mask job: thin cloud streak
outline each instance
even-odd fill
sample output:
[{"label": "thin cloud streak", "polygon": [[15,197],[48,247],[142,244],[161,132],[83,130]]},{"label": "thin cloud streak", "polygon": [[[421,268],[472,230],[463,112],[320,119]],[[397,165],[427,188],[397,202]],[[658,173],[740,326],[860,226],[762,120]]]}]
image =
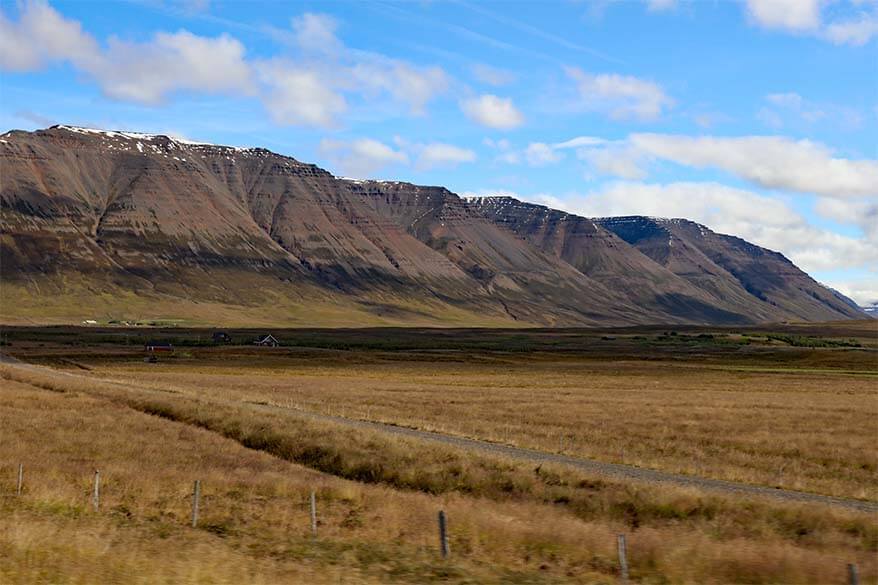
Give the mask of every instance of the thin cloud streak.
[{"label": "thin cloud streak", "polygon": [[513,27],[537,37],[544,39],[566,48],[587,53],[602,60],[616,64],[626,64],[622,60],[612,57],[593,48],[575,43],[557,35],[552,34],[531,25],[512,19],[502,16],[478,6],[473,5],[463,0],[456,0],[456,3],[472,11],[492,19],[502,24]]}]

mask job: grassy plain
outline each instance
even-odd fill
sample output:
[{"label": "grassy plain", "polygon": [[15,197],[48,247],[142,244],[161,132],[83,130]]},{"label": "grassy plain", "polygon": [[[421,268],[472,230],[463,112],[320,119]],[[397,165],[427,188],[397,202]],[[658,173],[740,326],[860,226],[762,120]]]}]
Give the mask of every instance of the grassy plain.
[{"label": "grassy plain", "polygon": [[[868,327],[852,348],[844,346],[852,336],[801,337],[834,341],[821,347],[795,347],[757,332],[725,332],[708,340],[703,332],[597,332],[551,341],[513,332],[517,338],[417,336],[300,332],[297,345],[282,348],[206,347],[188,334],[173,356],[148,365],[131,346],[50,332],[11,332],[10,354],[67,370],[39,371],[4,365],[0,403],[0,490],[11,493],[16,461],[26,461],[29,477],[23,498],[2,497],[0,582],[137,582],[348,582],[613,582],[616,578],[615,533],[628,533],[633,578],[646,583],[844,583],[846,562],[858,562],[864,583],[877,579],[878,528],[872,515],[656,486],[626,484],[547,465],[541,468],[300,417],[295,408],[422,427],[556,451],[559,432],[565,436],[565,453],[875,501],[876,369],[873,341]],[[435,553],[435,512],[446,508],[452,521],[452,560],[442,562]],[[207,506],[201,529],[187,529],[188,495],[195,477],[204,481]],[[322,524],[317,542],[308,537],[306,499],[311,488],[319,491]],[[103,510],[97,514],[88,507],[89,480],[98,466],[107,480]]]}]

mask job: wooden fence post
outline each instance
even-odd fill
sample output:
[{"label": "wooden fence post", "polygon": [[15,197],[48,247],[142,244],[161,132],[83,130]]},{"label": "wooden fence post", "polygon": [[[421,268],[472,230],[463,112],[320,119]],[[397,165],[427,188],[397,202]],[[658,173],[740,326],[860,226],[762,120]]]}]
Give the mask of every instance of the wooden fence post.
[{"label": "wooden fence post", "polygon": [[95,511],[99,511],[100,501],[100,471],[96,470],[94,474],[93,504]]},{"label": "wooden fence post", "polygon": [[16,492],[17,496],[21,496],[23,485],[23,464],[20,463],[18,467],[17,490]]},{"label": "wooden fence post", "polygon": [[198,518],[199,514],[199,504],[201,488],[200,480],[195,480],[194,485],[192,505],[192,522],[191,524],[193,528],[197,527]]},{"label": "wooden fence post", "polygon": [[857,565],[853,563],[849,563],[847,566],[848,570],[848,581],[849,585],[859,585],[859,580],[858,569]]},{"label": "wooden fence post", "polygon": [[314,491],[311,491],[310,496],[310,515],[312,536],[315,540],[317,537],[317,518],[316,499],[316,495]]},{"label": "wooden fence post", "polygon": [[447,521],[445,512],[441,510],[438,513],[439,536],[440,544],[440,550],[443,560],[449,556],[449,548],[447,530]]},{"label": "wooden fence post", "polygon": [[617,538],[618,554],[620,569],[621,582],[627,585],[629,578],[628,570],[626,538],[624,534],[620,534]]}]

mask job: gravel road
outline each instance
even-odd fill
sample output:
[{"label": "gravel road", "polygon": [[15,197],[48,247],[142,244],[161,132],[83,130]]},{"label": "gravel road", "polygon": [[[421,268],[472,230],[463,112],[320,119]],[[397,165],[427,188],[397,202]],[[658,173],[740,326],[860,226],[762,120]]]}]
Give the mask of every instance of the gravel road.
[{"label": "gravel road", "polygon": [[793,502],[813,503],[878,514],[878,503],[867,501],[829,496],[818,494],[666,472],[629,465],[609,463],[517,447],[376,422],[364,421],[264,404],[247,403],[250,407],[274,411],[283,410],[311,419],[327,421],[448,445],[482,453],[499,455],[536,464],[547,462],[570,466],[592,474],[621,480],[680,486],[730,494],[768,497]]},{"label": "gravel road", "polygon": [[[810,503],[876,514],[878,510],[878,502],[835,497],[812,493],[660,471],[628,465],[602,462],[559,454],[540,451],[383,423],[353,419],[273,405],[259,403],[216,400],[223,403],[243,405],[253,409],[274,412],[281,411],[308,419],[326,421],[431,442],[439,443],[481,453],[498,455],[535,464],[546,463],[556,463],[582,470],[591,474],[619,480],[655,484],[672,485],[728,494],[765,497],[792,502]],[[20,362],[14,358],[0,354],[0,362],[29,370],[93,380],[91,377]],[[101,379],[105,383],[147,391],[165,394],[162,390],[123,382]]]}]

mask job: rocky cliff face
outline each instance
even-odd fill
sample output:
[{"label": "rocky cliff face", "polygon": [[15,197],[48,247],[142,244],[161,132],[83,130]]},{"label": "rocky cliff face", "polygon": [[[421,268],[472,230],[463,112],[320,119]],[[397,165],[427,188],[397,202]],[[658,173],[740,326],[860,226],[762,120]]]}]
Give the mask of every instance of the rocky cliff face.
[{"label": "rocky cliff face", "polygon": [[[324,325],[414,323],[585,325],[657,322],[744,322],[790,318],[819,319],[855,316],[855,312],[778,255],[723,235],[701,241],[685,230],[688,253],[662,251],[660,234],[654,241],[606,221],[593,221],[509,200],[466,201],[445,189],[401,183],[339,179],[315,166],[259,148],[244,149],[182,141],[162,136],[58,126],[33,133],[13,131],[0,136],[0,268],[3,278],[3,319],[74,321],[137,307],[140,312],[236,323],[255,319],[261,323]],[[676,225],[673,237],[683,239],[684,229]]]}]

